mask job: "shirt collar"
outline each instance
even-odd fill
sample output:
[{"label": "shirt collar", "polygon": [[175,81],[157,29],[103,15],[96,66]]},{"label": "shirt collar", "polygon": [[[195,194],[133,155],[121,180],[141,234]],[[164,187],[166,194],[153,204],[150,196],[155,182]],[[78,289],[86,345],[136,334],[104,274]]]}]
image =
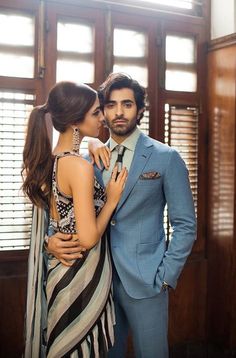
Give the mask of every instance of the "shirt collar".
[{"label": "shirt collar", "polygon": [[[141,133],[141,131],[137,126],[133,133],[129,136],[121,143],[120,144],[124,146],[128,149],[132,151],[134,151],[139,137]],[[113,151],[114,149],[118,144],[111,136],[110,141],[110,150]]]}]

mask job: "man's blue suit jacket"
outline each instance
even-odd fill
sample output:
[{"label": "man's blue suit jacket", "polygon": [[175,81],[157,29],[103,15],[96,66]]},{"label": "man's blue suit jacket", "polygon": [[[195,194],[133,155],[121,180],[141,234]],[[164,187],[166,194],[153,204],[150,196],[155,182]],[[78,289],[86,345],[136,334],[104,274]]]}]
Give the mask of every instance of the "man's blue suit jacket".
[{"label": "man's blue suit jacket", "polygon": [[[196,222],[194,206],[189,180],[188,171],[184,162],[176,150],[141,133],[137,143],[125,188],[120,201],[110,221],[110,232],[111,250],[114,264],[125,289],[131,297],[139,299],[153,296],[160,293],[163,281],[167,282],[171,287],[175,288],[179,277],[196,237]],[[167,248],[163,224],[163,216],[166,203],[168,207],[168,213],[173,232],[171,239]],[[140,179],[143,173],[158,172],[155,179]],[[95,166],[95,175],[102,185],[102,171]]]}]

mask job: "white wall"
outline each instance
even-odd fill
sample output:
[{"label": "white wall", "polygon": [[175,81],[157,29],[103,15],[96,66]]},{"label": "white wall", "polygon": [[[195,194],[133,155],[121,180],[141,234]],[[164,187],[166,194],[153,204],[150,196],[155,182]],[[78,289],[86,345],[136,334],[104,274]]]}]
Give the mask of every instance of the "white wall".
[{"label": "white wall", "polygon": [[213,39],[228,35],[236,32],[236,0],[211,0],[211,39]]}]

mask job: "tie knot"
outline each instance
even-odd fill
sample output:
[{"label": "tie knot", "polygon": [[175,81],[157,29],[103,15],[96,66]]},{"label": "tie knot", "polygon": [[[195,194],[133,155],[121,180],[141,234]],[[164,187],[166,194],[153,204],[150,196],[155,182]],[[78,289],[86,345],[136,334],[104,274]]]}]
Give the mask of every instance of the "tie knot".
[{"label": "tie knot", "polygon": [[125,147],[122,145],[117,145],[117,147],[116,148],[119,155],[123,155],[125,150]]}]

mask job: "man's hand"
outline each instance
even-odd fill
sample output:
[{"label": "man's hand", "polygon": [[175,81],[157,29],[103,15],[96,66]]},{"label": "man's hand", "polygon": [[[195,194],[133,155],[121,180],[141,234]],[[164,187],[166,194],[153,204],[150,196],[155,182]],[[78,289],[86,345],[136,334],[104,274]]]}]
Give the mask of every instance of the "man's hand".
[{"label": "man's hand", "polygon": [[83,252],[87,250],[81,246],[80,245],[78,240],[72,240],[72,235],[64,234],[59,232],[54,235],[48,238],[48,240],[47,251],[54,256],[63,264],[66,266],[70,266],[74,263],[72,261],[83,257]]},{"label": "man's hand", "polygon": [[105,168],[106,169],[108,170],[110,163],[111,154],[110,149],[106,146],[105,146],[103,142],[102,142],[98,139],[91,139],[88,141],[88,145],[89,155],[90,155],[92,164],[96,163],[99,169],[102,169],[100,161],[102,161]]}]

